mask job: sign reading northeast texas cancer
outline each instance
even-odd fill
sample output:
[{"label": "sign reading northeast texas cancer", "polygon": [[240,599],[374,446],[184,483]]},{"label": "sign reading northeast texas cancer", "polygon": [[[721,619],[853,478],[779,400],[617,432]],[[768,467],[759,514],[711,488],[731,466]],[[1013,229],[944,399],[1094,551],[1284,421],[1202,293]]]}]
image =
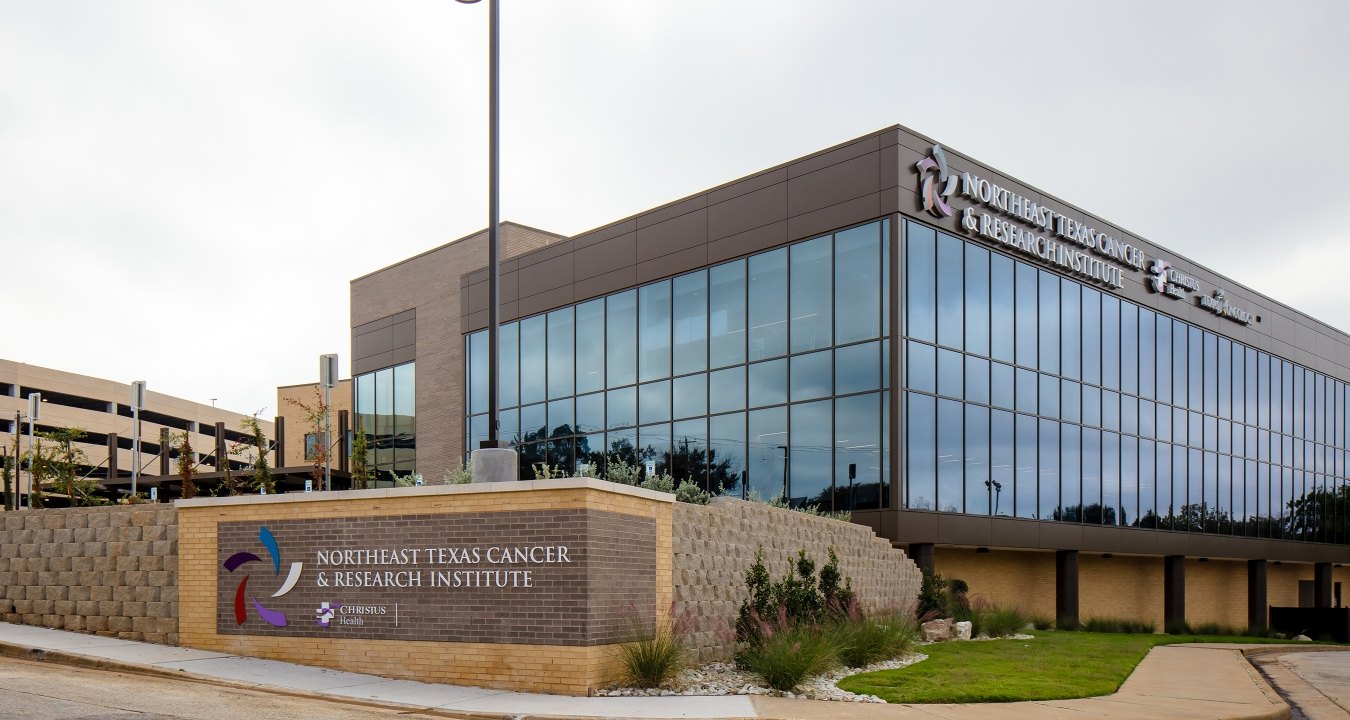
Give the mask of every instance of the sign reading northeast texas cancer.
[{"label": "sign reading northeast texas cancer", "polygon": [[957,195],[979,205],[961,208],[960,226],[969,233],[1015,252],[1055,266],[1065,272],[1117,289],[1124,287],[1123,270],[1143,271],[1145,258],[1142,250],[1041,203],[968,172],[958,175],[949,171],[944,150],[935,144],[929,154],[917,163],[920,196],[924,210],[939,218],[951,218],[958,210],[949,202]]},{"label": "sign reading northeast texas cancer", "polygon": [[554,644],[583,644],[598,631],[587,615],[608,608],[616,617],[633,607],[655,603],[655,521],[587,509],[223,523],[218,526],[217,631],[222,634]]}]

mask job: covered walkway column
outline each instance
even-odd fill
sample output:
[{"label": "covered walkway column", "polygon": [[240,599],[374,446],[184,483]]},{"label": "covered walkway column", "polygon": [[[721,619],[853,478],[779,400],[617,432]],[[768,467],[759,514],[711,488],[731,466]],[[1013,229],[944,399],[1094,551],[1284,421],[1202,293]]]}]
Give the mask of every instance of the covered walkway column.
[{"label": "covered walkway column", "polygon": [[1265,560],[1248,560],[1248,628],[1266,630],[1268,621],[1267,578],[1267,568]]},{"label": "covered walkway column", "polygon": [[1185,557],[1178,555],[1164,556],[1164,632],[1171,632],[1175,629],[1180,630],[1185,622]]},{"label": "covered walkway column", "polygon": [[1056,554],[1056,625],[1063,629],[1075,629],[1079,622],[1079,553],[1075,550],[1058,550]]}]

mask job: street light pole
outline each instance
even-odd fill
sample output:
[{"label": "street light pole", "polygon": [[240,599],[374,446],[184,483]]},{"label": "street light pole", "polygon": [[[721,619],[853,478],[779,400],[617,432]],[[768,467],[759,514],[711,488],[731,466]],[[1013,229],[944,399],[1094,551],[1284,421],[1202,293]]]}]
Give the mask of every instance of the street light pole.
[{"label": "street light pole", "polygon": [[[489,20],[489,161],[488,294],[489,322],[488,345],[488,438],[480,447],[499,448],[499,385],[498,370],[499,308],[499,175],[499,11],[497,0],[488,0]],[[457,0],[464,4],[476,4],[480,0]]]},{"label": "street light pole", "polygon": [[33,494],[35,485],[34,468],[35,453],[34,432],[34,427],[41,414],[41,394],[35,392],[28,395],[29,405],[28,419],[29,459],[28,466],[29,478],[28,509],[33,509]]}]

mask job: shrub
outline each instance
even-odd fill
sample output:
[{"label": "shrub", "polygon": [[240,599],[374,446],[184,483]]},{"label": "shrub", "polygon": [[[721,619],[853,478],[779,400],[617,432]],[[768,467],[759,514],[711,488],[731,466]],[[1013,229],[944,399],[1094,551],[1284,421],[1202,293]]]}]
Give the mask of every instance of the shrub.
[{"label": "shrub", "polygon": [[833,635],[816,626],[790,624],[783,613],[774,623],[763,622],[760,629],[760,642],[743,650],[738,659],[742,667],[759,675],[769,687],[782,691],[791,691],[808,678],[828,671],[838,663],[839,644]]},{"label": "shrub", "polygon": [[924,617],[933,614],[944,617],[948,612],[947,581],[938,573],[924,573],[916,610],[917,617]]},{"label": "shrub", "polygon": [[835,633],[839,646],[839,659],[846,667],[861,668],[876,662],[892,659],[903,654],[911,647],[917,636],[917,625],[912,618],[896,615],[891,615],[868,619],[852,617],[830,629]]},{"label": "shrub", "polygon": [[628,485],[637,485],[642,481],[639,467],[629,464],[617,455],[612,455],[606,460],[605,477],[608,481]]},{"label": "shrub", "polygon": [[667,493],[675,493],[675,484],[673,478],[667,474],[649,476],[638,485],[642,488]]},{"label": "shrub", "polygon": [[1150,634],[1156,632],[1156,626],[1152,623],[1141,621],[1110,618],[1090,618],[1080,627],[1087,632],[1107,633]]},{"label": "shrub", "polygon": [[1054,629],[1056,625],[1054,620],[1047,616],[1035,615],[1036,616],[1031,616],[1029,621],[1037,631],[1045,631]]},{"label": "shrub", "polygon": [[681,618],[667,624],[657,624],[649,628],[636,621],[632,623],[634,640],[617,647],[622,671],[622,680],[627,686],[647,688],[659,687],[674,679],[687,666],[687,623]]},{"label": "shrub", "polygon": [[709,493],[703,490],[696,484],[687,480],[685,480],[680,483],[675,492],[677,501],[692,504],[701,505],[705,505],[709,504],[711,497]]},{"label": "shrub", "polygon": [[462,460],[457,463],[456,467],[446,471],[442,477],[442,483],[447,485],[470,484],[472,481],[472,475],[473,469],[471,460],[466,466]]}]

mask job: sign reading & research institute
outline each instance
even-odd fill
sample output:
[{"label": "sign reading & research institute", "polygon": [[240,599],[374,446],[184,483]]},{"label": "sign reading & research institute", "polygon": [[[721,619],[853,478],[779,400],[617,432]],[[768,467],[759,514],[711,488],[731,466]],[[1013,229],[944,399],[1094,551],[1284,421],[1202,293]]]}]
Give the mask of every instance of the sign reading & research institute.
[{"label": "sign reading & research institute", "polygon": [[593,622],[598,613],[620,617],[654,610],[655,535],[652,521],[588,509],[220,523],[218,527],[217,632],[227,634],[584,645],[607,640],[610,633]]}]

